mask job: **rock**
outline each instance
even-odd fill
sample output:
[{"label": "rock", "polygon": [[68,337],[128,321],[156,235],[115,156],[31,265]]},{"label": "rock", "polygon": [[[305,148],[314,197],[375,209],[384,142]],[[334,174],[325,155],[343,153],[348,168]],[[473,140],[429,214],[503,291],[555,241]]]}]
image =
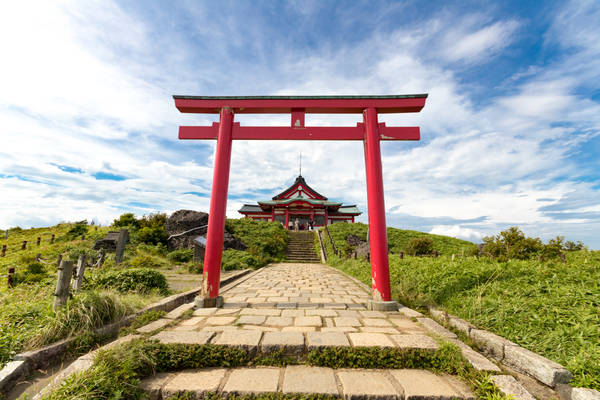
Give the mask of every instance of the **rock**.
[{"label": "rock", "polygon": [[366,242],[362,242],[355,248],[355,252],[356,252],[358,258],[363,258],[368,257],[366,256],[370,254],[370,247],[368,243]]},{"label": "rock", "polygon": [[193,248],[193,239],[206,233],[206,226],[208,223],[208,215],[207,213],[190,210],[178,210],[171,215],[167,220],[164,228],[169,236],[176,235],[192,230],[192,231],[179,236],[171,237],[168,241],[167,245],[169,251],[181,249]]},{"label": "rock", "polygon": [[363,239],[358,236],[351,234],[347,236],[346,241],[349,245],[353,246],[357,246],[361,244],[362,243],[367,243]]},{"label": "rock", "polygon": [[246,250],[246,246],[237,238],[228,232],[224,232],[224,241],[223,245],[224,249]]}]

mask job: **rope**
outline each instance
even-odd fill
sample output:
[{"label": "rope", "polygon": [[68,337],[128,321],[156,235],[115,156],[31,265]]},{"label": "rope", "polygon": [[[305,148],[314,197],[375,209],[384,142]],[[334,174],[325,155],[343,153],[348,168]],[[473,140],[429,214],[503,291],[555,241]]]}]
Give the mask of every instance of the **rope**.
[{"label": "rope", "polygon": [[170,240],[171,238],[181,236],[188,233],[198,229],[200,229],[208,227],[208,225],[203,225],[205,226],[196,227],[178,234],[174,234],[169,236],[167,240]]}]

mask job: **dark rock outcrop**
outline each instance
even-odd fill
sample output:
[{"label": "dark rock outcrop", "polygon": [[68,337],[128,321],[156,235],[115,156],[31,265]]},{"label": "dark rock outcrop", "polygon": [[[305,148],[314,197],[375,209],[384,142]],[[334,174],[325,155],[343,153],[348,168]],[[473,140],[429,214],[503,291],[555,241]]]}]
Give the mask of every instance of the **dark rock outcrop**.
[{"label": "dark rock outcrop", "polygon": [[208,221],[208,215],[207,213],[190,210],[178,210],[167,219],[165,226],[166,231],[170,238],[168,239],[167,246],[169,251],[194,247],[194,238],[201,236],[206,234]]},{"label": "dark rock outcrop", "polygon": [[346,241],[349,245],[353,246],[357,246],[362,243],[365,242],[363,239],[358,236],[351,234],[347,236]]}]

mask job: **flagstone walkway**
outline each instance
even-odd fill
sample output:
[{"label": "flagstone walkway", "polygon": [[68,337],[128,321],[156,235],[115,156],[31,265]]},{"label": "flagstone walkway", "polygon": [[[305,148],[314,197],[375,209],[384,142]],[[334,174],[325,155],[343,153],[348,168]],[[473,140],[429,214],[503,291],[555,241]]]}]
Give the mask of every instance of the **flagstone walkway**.
[{"label": "flagstone walkway", "polygon": [[[466,358],[479,370],[498,371],[498,367],[481,355],[457,340],[456,335],[422,314],[405,307],[393,312],[368,311],[365,304],[370,298],[368,288],[331,267],[321,264],[297,264],[288,263],[271,265],[250,274],[224,288],[221,293],[225,302],[223,308],[196,308],[188,319],[180,320],[183,313],[194,308],[194,303],[183,305],[159,320],[139,329],[139,333],[154,333],[151,337],[165,343],[213,344],[240,347],[253,354],[282,350],[288,355],[301,356],[312,350],[330,346],[355,347],[383,347],[435,351],[438,347],[435,335],[457,342]],[[232,393],[262,393],[266,392],[334,394],[344,398],[395,399],[421,398],[441,399],[452,398],[469,399],[474,397],[467,387],[455,378],[447,376],[439,376],[423,370],[334,370],[318,367],[297,366],[282,368],[257,368],[211,369],[160,374],[144,381],[143,386],[155,398],[165,398],[175,393],[187,390],[200,395],[207,392]]]}]

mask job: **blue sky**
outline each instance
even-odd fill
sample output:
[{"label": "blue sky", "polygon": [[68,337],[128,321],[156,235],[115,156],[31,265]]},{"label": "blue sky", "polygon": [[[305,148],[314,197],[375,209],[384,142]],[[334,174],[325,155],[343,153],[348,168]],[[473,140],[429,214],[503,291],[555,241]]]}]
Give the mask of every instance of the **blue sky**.
[{"label": "blue sky", "polygon": [[[597,1],[545,2],[300,1],[138,2],[23,1],[0,4],[0,46],[3,55],[0,78],[0,228],[39,226],[87,218],[105,224],[127,210],[140,215],[158,211],[172,212],[182,208],[208,210],[215,143],[177,140],[177,126],[215,122],[215,116],[182,115],[175,109],[171,95],[398,94],[429,93],[428,103],[420,114],[381,116],[389,126],[421,126],[421,142],[382,143],[384,179],[388,225],[461,237],[478,242],[482,237],[516,225],[532,236],[546,240],[559,234],[600,249],[600,26],[600,5]],[[227,215],[235,218],[241,204],[270,197],[294,182],[300,150],[303,155],[303,174],[312,187],[329,197],[358,205],[367,214],[362,144],[346,142],[239,142],[234,143]],[[354,125],[361,116],[308,115],[307,124]],[[236,116],[242,124],[288,124],[289,116]]]}]

